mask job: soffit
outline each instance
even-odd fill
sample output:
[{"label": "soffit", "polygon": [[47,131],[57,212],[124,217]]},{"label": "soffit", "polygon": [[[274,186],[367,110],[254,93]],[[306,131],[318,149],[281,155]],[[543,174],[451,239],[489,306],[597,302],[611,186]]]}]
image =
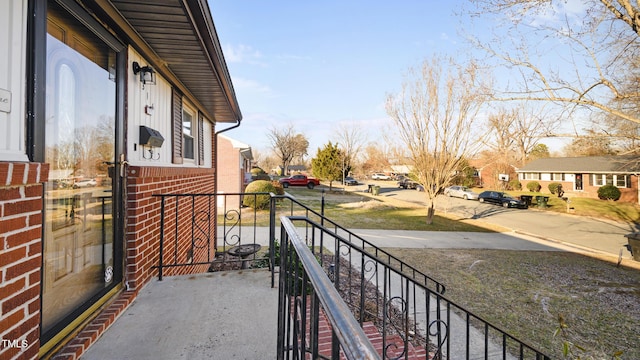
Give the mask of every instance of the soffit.
[{"label": "soffit", "polygon": [[152,61],[154,67],[164,75],[168,71],[183,84],[189,94],[193,96],[216,122],[239,122],[242,117],[207,2],[203,0],[109,0],[111,4],[139,37],[131,36],[133,41],[138,41],[137,47],[143,55]]}]

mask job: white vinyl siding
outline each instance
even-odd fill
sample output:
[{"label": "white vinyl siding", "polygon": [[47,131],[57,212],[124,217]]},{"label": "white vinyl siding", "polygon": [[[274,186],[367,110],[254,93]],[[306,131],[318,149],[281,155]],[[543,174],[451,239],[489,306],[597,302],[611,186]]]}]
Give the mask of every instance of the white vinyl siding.
[{"label": "white vinyl siding", "polygon": [[25,102],[26,52],[26,36],[27,8],[28,1],[0,0],[0,36],[0,47],[4,54],[0,60],[0,161],[28,161],[25,144]]}]

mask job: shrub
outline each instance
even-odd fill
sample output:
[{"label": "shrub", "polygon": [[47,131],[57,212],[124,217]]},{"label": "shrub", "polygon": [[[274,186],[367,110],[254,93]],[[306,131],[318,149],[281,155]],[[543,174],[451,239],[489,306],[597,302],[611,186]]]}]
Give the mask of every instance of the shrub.
[{"label": "shrub", "polygon": [[556,182],[553,182],[548,185],[548,188],[551,194],[557,194],[558,188],[561,184]]},{"label": "shrub", "polygon": [[509,183],[509,188],[513,190],[522,190],[522,185],[518,179],[512,179]]},{"label": "shrub", "polygon": [[600,199],[618,201],[621,196],[621,192],[616,186],[612,185],[604,185],[598,189],[598,196]]},{"label": "shrub", "polygon": [[530,192],[536,192],[540,191],[541,187],[541,185],[536,181],[530,181],[526,185]]},{"label": "shrub", "polygon": [[[265,209],[269,207],[270,199],[270,195],[258,195],[244,194],[243,205],[257,209]],[[245,190],[245,193],[259,193],[268,192],[277,193],[277,190],[271,182],[266,180],[257,180],[248,184]]]},{"label": "shrub", "polygon": [[284,189],[281,183],[277,180],[275,180],[271,181],[271,183],[275,188],[276,189],[275,193],[278,195],[284,195],[285,193]]},{"label": "shrub", "polygon": [[253,167],[250,171],[253,177],[266,173],[262,168],[258,167]]}]

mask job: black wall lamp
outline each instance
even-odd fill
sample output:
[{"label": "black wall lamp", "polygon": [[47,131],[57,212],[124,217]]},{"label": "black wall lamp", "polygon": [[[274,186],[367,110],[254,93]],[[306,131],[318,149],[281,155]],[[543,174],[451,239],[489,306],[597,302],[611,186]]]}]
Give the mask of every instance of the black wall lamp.
[{"label": "black wall lamp", "polygon": [[144,66],[140,66],[138,62],[133,62],[132,66],[133,68],[133,73],[136,75],[140,74],[140,80],[143,84],[143,86],[147,84],[154,85],[156,84],[156,75],[155,71],[152,67],[148,65]]}]

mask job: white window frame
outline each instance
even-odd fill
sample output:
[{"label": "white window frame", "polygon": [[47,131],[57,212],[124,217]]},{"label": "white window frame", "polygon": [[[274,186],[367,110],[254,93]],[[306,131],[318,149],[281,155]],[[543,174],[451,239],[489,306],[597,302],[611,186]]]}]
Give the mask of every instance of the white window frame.
[{"label": "white window frame", "polygon": [[540,180],[540,173],[524,173],[524,179],[527,180]]},{"label": "white window frame", "polygon": [[[197,159],[198,151],[198,133],[197,135],[198,128],[197,111],[187,103],[183,101],[182,116],[182,130],[183,144],[182,155],[184,160],[195,164]],[[191,120],[191,124],[188,132],[185,126],[185,120],[188,116]],[[189,149],[189,143],[191,143],[191,149]],[[188,156],[189,153],[191,157]]]},{"label": "white window frame", "polygon": [[595,186],[604,186],[605,182],[605,178],[603,174],[592,174],[592,185]]},{"label": "white window frame", "polygon": [[[629,176],[624,174],[616,174],[615,177],[614,181],[614,185],[619,188],[628,188],[629,186]],[[623,185],[620,185],[620,180],[622,180]]]},{"label": "white window frame", "polygon": [[[592,185],[598,187],[606,185],[613,185],[619,188],[629,188],[629,179],[628,175],[622,174],[592,174]],[[621,186],[618,182],[622,180],[623,184]]]}]

